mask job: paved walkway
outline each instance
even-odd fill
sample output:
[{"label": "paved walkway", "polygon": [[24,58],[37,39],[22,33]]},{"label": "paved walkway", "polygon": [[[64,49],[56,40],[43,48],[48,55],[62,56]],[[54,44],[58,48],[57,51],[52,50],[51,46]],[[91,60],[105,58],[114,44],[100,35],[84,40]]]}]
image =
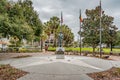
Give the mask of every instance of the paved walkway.
[{"label": "paved walkway", "polygon": [[11,59],[0,61],[0,64],[10,64],[15,67],[21,69],[25,71],[30,72],[30,73],[18,79],[19,80],[93,80],[85,74],[89,73],[103,71],[108,69],[112,67],[120,67],[120,61],[114,61],[106,60],[95,58],[79,56],[65,56],[65,59],[56,59],[55,55],[38,55],[40,56],[35,56],[26,58],[16,59]]}]

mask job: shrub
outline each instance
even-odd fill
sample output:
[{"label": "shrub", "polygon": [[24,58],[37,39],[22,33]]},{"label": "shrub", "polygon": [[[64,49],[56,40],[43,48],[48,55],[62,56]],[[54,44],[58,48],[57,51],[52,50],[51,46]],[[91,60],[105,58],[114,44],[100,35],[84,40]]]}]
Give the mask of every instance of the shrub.
[{"label": "shrub", "polygon": [[9,47],[8,49],[7,47],[7,52],[18,52],[19,50],[19,48],[15,47]]},{"label": "shrub", "polygon": [[19,48],[19,51],[17,52],[27,52],[27,49],[25,48]]},{"label": "shrub", "polygon": [[54,47],[48,47],[48,51],[56,51],[56,48]]}]

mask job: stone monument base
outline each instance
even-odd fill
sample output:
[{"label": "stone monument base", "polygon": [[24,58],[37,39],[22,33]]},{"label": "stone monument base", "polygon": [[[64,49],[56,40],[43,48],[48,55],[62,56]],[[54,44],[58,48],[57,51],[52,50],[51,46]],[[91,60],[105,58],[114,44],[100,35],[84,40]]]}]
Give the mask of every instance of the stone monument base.
[{"label": "stone monument base", "polygon": [[64,59],[65,57],[63,53],[63,55],[57,54],[56,55],[56,59]]},{"label": "stone monument base", "polygon": [[64,59],[65,58],[64,53],[65,50],[63,49],[65,48],[59,47],[56,49],[56,59]]}]

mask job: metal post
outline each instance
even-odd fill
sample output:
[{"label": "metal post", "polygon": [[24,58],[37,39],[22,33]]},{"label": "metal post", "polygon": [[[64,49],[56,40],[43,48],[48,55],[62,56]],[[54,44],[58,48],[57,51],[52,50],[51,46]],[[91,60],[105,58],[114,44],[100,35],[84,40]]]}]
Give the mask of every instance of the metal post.
[{"label": "metal post", "polygon": [[[80,56],[81,54],[81,47],[82,49],[81,43],[82,39],[81,41],[81,20],[80,23],[80,43],[79,41],[80,45],[79,48],[80,46]],[[80,11],[80,17],[78,18],[81,18],[81,8]]]},{"label": "metal post", "polygon": [[[110,54],[112,54],[112,39],[110,42]],[[109,33],[112,38],[113,31],[114,30],[110,29],[110,33]]]},{"label": "metal post", "polygon": [[101,43],[102,39],[102,35],[101,26],[101,0],[100,1],[100,57],[102,57],[102,45],[101,47],[102,41]]},{"label": "metal post", "polygon": [[62,13],[61,11],[61,16],[60,27],[60,31],[59,36],[60,36],[59,40],[60,38],[59,43],[59,47],[62,47],[62,36],[61,38],[62,33],[62,29],[63,17]]}]

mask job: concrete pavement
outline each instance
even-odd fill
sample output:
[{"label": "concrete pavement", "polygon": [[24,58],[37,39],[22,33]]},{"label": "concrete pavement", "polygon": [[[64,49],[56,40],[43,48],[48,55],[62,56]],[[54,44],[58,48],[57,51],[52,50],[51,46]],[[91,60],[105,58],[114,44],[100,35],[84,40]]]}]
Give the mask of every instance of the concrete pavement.
[{"label": "concrete pavement", "polygon": [[65,56],[65,59],[57,59],[56,60],[55,55],[47,55],[43,56],[37,56],[25,58],[17,59],[11,59],[0,61],[0,64],[10,64],[15,67],[21,69],[25,71],[30,72],[30,73],[18,79],[19,80],[92,80],[91,78],[86,75],[86,73],[89,73],[103,71],[108,69],[112,67],[120,67],[120,61],[116,61],[106,60],[90,57],[78,56]]}]

